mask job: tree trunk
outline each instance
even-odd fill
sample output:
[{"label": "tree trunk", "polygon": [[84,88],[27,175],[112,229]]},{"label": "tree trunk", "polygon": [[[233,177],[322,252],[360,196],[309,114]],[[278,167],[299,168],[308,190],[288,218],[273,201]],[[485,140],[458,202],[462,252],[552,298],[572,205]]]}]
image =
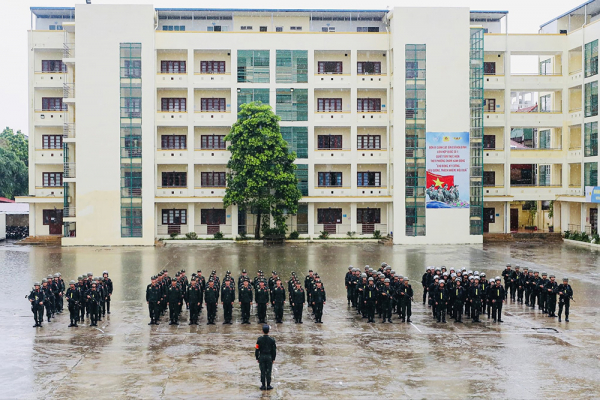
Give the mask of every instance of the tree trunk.
[{"label": "tree trunk", "polygon": [[260,239],[261,220],[261,217],[262,215],[260,211],[259,212],[257,215],[257,217],[255,229],[255,239]]}]

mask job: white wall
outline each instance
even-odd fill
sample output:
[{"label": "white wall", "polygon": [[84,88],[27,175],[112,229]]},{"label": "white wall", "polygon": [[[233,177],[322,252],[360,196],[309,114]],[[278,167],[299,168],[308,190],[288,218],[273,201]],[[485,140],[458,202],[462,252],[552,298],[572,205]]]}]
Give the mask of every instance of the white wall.
[{"label": "white wall", "polygon": [[4,240],[6,237],[6,213],[0,213],[0,240]]}]

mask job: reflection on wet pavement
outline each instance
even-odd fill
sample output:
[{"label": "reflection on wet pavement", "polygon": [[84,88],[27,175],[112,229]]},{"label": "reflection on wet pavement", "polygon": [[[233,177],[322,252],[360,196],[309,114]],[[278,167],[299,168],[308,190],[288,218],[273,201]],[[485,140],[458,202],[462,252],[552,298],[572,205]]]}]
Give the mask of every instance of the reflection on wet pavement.
[{"label": "reflection on wet pavement", "polygon": [[[4,280],[0,294],[0,331],[3,335],[0,370],[1,398],[64,397],[132,397],[273,398],[308,397],[346,398],[353,397],[424,397],[461,398],[473,396],[500,398],[595,397],[600,390],[597,378],[600,367],[597,311],[599,307],[600,253],[565,245],[501,244],[478,246],[397,246],[322,244],[265,247],[258,245],[227,245],[157,248],[52,248],[15,246],[10,244],[0,245],[0,272]],[[498,276],[507,262],[546,271],[560,279],[567,275],[575,292],[569,324],[545,316],[522,305],[509,303],[503,308],[505,324],[499,325],[482,318],[482,324],[436,324],[427,308],[419,303],[413,305],[413,324],[367,324],[346,304],[343,280],[348,265],[376,267],[386,260],[398,274],[410,277],[417,302],[421,297],[420,279],[427,265],[457,267],[488,272],[488,276]],[[252,278],[260,268],[268,274],[275,269],[286,280],[294,270],[302,279],[310,267],[320,274],[328,292],[322,325],[314,324],[305,309],[304,325],[294,324],[287,305],[283,324],[274,324],[269,310],[272,334],[278,343],[278,358],[273,370],[275,389],[267,394],[258,390],[259,373],[252,349],[261,329],[253,316],[251,325],[240,325],[239,304],[234,310],[234,325],[220,325],[223,310],[219,307],[217,326],[206,326],[204,309],[198,326],[169,326],[163,317],[161,325],[150,327],[144,296],[150,276],[163,268],[174,271],[217,270],[221,278],[228,269],[237,277],[245,267]],[[90,271],[98,274],[107,269],[115,285],[111,314],[97,327],[68,328],[68,314],[64,313],[40,329],[31,328],[33,320],[26,298],[33,281],[59,270],[66,280]]]}]

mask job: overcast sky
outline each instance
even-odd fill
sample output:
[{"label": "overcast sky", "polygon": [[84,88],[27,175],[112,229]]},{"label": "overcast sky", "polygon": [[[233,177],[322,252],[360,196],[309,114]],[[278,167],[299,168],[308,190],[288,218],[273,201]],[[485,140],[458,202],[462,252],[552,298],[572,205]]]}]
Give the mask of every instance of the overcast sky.
[{"label": "overcast sky", "polygon": [[[0,0],[0,14],[3,20],[0,26],[0,54],[4,55],[0,67],[1,96],[0,97],[0,130],[7,126],[28,133],[27,90],[28,86],[27,79],[28,58],[27,47],[27,30],[31,28],[30,6],[73,6],[77,3],[85,3],[85,0]],[[499,10],[508,11],[508,32],[513,33],[534,33],[538,31],[539,25],[581,4],[584,0],[452,0],[408,0],[395,2],[388,0],[372,0],[368,2],[353,0],[323,2],[319,0],[292,1],[256,0],[250,2],[246,0],[225,0],[217,3],[220,8],[307,8],[382,9],[409,6],[465,6],[475,10]],[[210,7],[216,4],[197,0],[157,0],[153,2],[146,0],[91,0],[95,4],[146,4],[151,3],[156,7]]]}]

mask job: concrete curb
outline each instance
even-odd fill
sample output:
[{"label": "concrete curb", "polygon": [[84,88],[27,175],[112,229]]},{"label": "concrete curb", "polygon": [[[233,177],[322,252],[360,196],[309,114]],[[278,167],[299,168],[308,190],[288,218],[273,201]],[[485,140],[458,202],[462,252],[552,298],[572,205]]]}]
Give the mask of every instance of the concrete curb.
[{"label": "concrete curb", "polygon": [[563,239],[564,243],[566,243],[574,245],[580,247],[588,247],[594,249],[600,250],[600,244],[595,244],[579,241],[567,239]]},{"label": "concrete curb", "polygon": [[[160,242],[165,246],[190,245],[203,245],[226,244],[262,244],[263,240],[242,240],[238,241],[230,240],[164,240]],[[379,239],[325,239],[327,240],[319,239],[299,239],[297,240],[286,240],[285,243],[295,244],[322,243],[329,243],[333,244],[340,243],[353,243],[357,244],[364,243],[375,244],[379,242]]]}]

